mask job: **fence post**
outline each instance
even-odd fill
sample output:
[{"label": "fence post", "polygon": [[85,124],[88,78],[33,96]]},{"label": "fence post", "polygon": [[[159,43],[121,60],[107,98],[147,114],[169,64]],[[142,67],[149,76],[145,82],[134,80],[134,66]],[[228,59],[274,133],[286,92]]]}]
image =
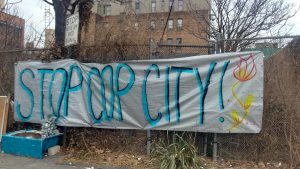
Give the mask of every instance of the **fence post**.
[{"label": "fence post", "polygon": [[[218,148],[217,137],[217,133],[213,133],[213,161],[216,162],[217,160]],[[215,53],[218,54],[220,53],[220,48],[219,44],[220,42],[221,36],[218,32],[216,39],[215,49]]]},{"label": "fence post", "polygon": [[147,155],[150,155],[151,150],[151,146],[150,148],[151,144],[151,133],[149,129],[147,131]]},{"label": "fence post", "polygon": [[[151,149],[151,132],[149,128],[147,131],[147,155],[150,155]],[[153,45],[152,38],[149,38],[149,59],[152,59],[152,55]]]},{"label": "fence post", "polygon": [[[66,142],[67,138],[67,127],[65,126],[63,126],[63,136],[62,143],[64,148],[66,148],[67,144],[66,145],[67,140]],[[70,46],[66,47],[67,51],[67,58],[73,59],[71,58],[73,58],[72,55],[72,48],[73,47]]]},{"label": "fence post", "polygon": [[214,133],[213,138],[213,161],[216,162],[217,160],[217,145],[218,147],[217,140],[217,133]]},{"label": "fence post", "polygon": [[204,145],[203,152],[203,156],[207,156],[207,141],[208,143],[207,133],[204,133]]}]

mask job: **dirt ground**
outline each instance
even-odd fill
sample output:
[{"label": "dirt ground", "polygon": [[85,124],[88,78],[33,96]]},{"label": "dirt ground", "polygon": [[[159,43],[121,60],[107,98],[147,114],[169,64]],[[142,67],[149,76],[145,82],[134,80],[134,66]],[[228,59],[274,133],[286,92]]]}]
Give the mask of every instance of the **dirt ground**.
[{"label": "dirt ground", "polygon": [[[88,129],[84,128],[80,129],[68,129],[68,147],[63,150],[64,154],[59,160],[58,163],[63,164],[70,164],[91,166],[94,165],[105,165],[113,167],[136,169],[156,169],[160,168],[160,161],[150,156],[145,155],[146,153],[146,142],[147,140],[145,132],[121,131],[111,130],[113,131],[106,130]],[[214,164],[210,158],[198,157],[201,158],[203,169],[227,168],[230,169],[244,169],[263,168],[267,169],[282,168],[289,168],[288,165],[279,162],[277,163],[259,162],[259,163],[240,161],[229,161],[221,159],[216,163]]]},{"label": "dirt ground", "polygon": [[37,159],[22,157],[4,154],[0,153],[0,169],[90,169],[94,166],[94,169],[119,169],[103,165],[79,165],[75,165],[71,163],[62,164],[58,163],[58,162],[61,157],[60,155],[50,157],[46,157],[43,159]]},{"label": "dirt ground", "polygon": [[[58,155],[52,156],[47,156],[43,159],[36,159],[16,156],[0,153],[0,169],[159,169],[159,161],[152,159],[148,156],[145,155],[141,156],[137,156],[130,154],[119,154],[111,152],[104,152],[97,155],[92,153],[87,155],[81,156],[72,156],[72,154],[59,153]],[[259,163],[240,161],[228,161],[220,159],[217,163],[213,163],[211,159],[207,158],[199,157],[202,161],[202,167],[199,169],[277,169],[285,169],[289,168],[288,165],[283,164],[279,162],[277,163],[269,163],[259,162]]]},{"label": "dirt ground", "polygon": [[[156,169],[160,168],[160,161],[150,156],[144,155],[140,155],[121,153],[116,153],[109,151],[104,151],[100,150],[96,152],[84,153],[80,154],[74,153],[64,154],[58,161],[58,163],[64,165],[68,164],[92,166],[103,165],[112,167],[116,168],[141,169]],[[200,169],[277,169],[275,168],[282,169],[286,169],[291,168],[286,164],[279,162],[275,163],[263,162],[258,163],[245,161],[229,160],[220,159],[216,162],[213,162],[211,158],[205,157],[199,157],[203,163]]]},{"label": "dirt ground", "polygon": [[159,166],[156,160],[151,159],[149,156],[143,155],[136,156],[131,154],[109,152],[105,151],[105,152],[98,154],[82,154],[82,156],[74,156],[70,154],[68,154],[64,156],[63,155],[59,161],[58,159],[58,163],[63,165],[71,163],[71,164],[78,165],[83,165],[90,166],[101,165],[110,166],[114,168],[118,168],[139,169],[155,169],[159,168]]}]

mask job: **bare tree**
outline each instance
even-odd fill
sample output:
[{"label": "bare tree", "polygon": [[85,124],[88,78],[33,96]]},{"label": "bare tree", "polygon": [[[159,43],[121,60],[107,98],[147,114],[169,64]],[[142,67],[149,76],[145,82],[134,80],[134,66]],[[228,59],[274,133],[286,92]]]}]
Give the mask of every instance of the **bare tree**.
[{"label": "bare tree", "polygon": [[[226,39],[241,39],[258,37],[267,32],[271,31],[276,32],[285,27],[288,20],[296,14],[297,10],[294,10],[293,4],[287,3],[282,0],[207,0],[211,13],[209,17],[205,17],[198,7],[190,3],[189,4],[193,17],[199,24],[199,29],[188,30],[199,38],[207,40]],[[234,41],[220,41],[221,52],[240,50],[248,46],[254,41],[246,40],[238,40]]]}]

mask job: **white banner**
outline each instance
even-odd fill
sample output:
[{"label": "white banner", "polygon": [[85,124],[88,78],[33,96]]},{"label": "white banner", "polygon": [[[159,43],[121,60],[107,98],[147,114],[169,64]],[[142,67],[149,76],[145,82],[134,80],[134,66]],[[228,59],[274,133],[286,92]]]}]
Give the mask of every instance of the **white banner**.
[{"label": "white banner", "polygon": [[56,116],[58,125],[124,129],[146,129],[191,131],[225,133],[257,133],[261,130],[263,106],[263,54],[259,52],[244,52],[242,53],[229,53],[214,55],[207,55],[173,59],[131,61],[107,64],[89,63],[81,63],[75,60],[64,60],[48,63],[44,63],[37,61],[18,62],[15,67],[15,120],[22,121],[40,123],[51,116]]}]

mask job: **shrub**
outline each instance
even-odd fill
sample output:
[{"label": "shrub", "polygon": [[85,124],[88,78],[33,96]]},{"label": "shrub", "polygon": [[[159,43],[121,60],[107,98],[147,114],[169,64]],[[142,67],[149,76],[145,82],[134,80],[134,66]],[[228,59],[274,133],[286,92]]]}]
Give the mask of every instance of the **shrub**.
[{"label": "shrub", "polygon": [[182,137],[177,134],[176,134],[174,135],[173,136],[172,143],[170,144],[169,145],[167,141],[163,139],[158,140],[158,141],[155,145],[153,150],[153,154],[160,162],[161,163],[160,168],[163,169],[182,169],[199,168],[201,164],[200,158],[197,156],[198,152],[196,146],[195,148],[194,144],[188,142]]}]

